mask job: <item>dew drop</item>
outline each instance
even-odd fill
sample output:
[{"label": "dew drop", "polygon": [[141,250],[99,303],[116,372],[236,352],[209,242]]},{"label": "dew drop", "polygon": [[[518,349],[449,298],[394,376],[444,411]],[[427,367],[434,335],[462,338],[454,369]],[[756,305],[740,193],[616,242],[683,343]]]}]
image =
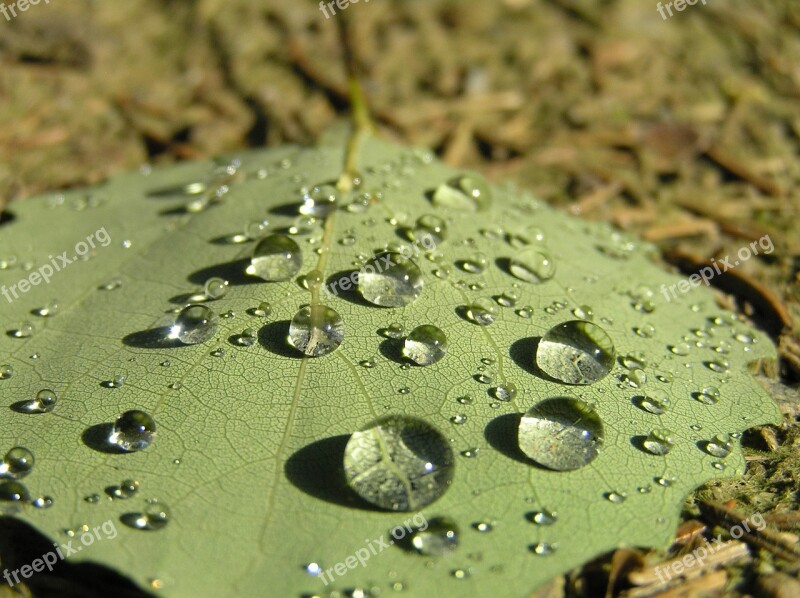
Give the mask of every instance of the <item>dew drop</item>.
[{"label": "dew drop", "polygon": [[419,365],[426,366],[437,362],[443,358],[447,351],[448,344],[446,336],[444,332],[435,326],[426,324],[417,327],[413,329],[405,340],[403,350],[403,355]]},{"label": "dew drop", "polygon": [[562,471],[578,469],[586,465],[596,458],[604,436],[602,421],[594,410],[586,403],[577,399],[565,397],[556,397],[541,402],[529,409],[521,418],[518,433],[518,444],[523,453],[539,464],[554,470]]},{"label": "dew drop", "polygon": [[21,479],[28,475],[31,471],[34,465],[34,456],[31,451],[26,448],[17,446],[11,449],[7,452],[0,467],[0,476],[15,479]]},{"label": "dew drop", "polygon": [[660,428],[652,431],[643,441],[643,447],[652,454],[661,456],[662,455],[666,455],[672,448],[674,444],[674,439],[670,431],[664,428]]},{"label": "dew drop", "polygon": [[118,487],[113,488],[112,493],[113,497],[119,499],[128,499],[134,496],[138,492],[140,485],[139,481],[132,479],[126,479],[122,481]]},{"label": "dew drop", "polygon": [[344,467],[347,482],[352,489],[368,502],[392,511],[414,511],[431,503],[443,495],[451,484],[454,473],[454,456],[448,441],[438,430],[421,419],[398,415],[390,415],[376,419],[361,430],[352,435],[345,448]]},{"label": "dew drop", "polygon": [[47,413],[54,410],[58,400],[57,394],[54,390],[48,389],[41,389],[33,400],[27,401],[22,405],[22,409],[28,413]]},{"label": "dew drop", "polygon": [[252,310],[252,315],[259,317],[267,317],[271,315],[272,311],[272,307],[270,303],[265,301],[260,303],[257,307]]},{"label": "dew drop", "polygon": [[727,361],[714,360],[705,362],[706,367],[717,373],[724,373],[728,371],[731,364]]},{"label": "dew drop", "polygon": [[656,334],[656,330],[654,326],[650,324],[644,324],[635,328],[634,327],[634,332],[639,336],[643,338],[651,338]]},{"label": "dew drop", "polygon": [[55,300],[50,302],[44,306],[33,310],[34,314],[41,317],[50,317],[54,316],[58,313],[59,309],[59,303]]},{"label": "dew drop", "polygon": [[207,298],[213,300],[223,298],[227,293],[229,284],[227,280],[217,277],[211,277],[205,283],[204,288],[204,292]]},{"label": "dew drop", "polygon": [[550,510],[543,509],[543,510],[531,513],[530,516],[531,521],[537,525],[544,526],[549,526],[554,524],[557,522],[558,516],[556,512],[548,511]]},{"label": "dew drop", "polygon": [[519,317],[526,319],[530,319],[533,314],[534,309],[530,306],[525,306],[515,311]]},{"label": "dew drop", "polygon": [[491,521],[480,521],[473,524],[473,528],[477,531],[481,533],[487,533],[493,531],[495,526]]},{"label": "dew drop", "polygon": [[2,364],[0,367],[0,380],[3,380],[11,378],[13,376],[14,370],[12,366],[8,364]]},{"label": "dew drop", "polygon": [[46,509],[52,507],[54,501],[52,497],[48,496],[40,496],[33,500],[31,504],[34,508],[41,509]]},{"label": "dew drop", "polygon": [[547,556],[555,553],[557,549],[557,544],[543,542],[533,544],[529,547],[531,552],[538,556]]},{"label": "dew drop", "polygon": [[213,311],[206,306],[195,304],[190,304],[183,308],[178,315],[175,322],[170,331],[170,337],[179,340],[184,344],[190,345],[204,343],[213,337],[217,331],[218,325],[217,318]]},{"label": "dew drop", "polygon": [[519,279],[529,283],[540,284],[552,279],[555,274],[555,264],[551,256],[545,251],[536,247],[529,247],[522,251],[509,261],[509,270],[512,275]]},{"label": "dew drop", "polygon": [[467,259],[456,262],[457,267],[458,267],[465,272],[472,274],[480,274],[485,271],[489,264],[489,258],[484,254],[479,252]]},{"label": "dew drop", "polygon": [[464,414],[456,414],[450,418],[450,420],[453,424],[458,425],[462,425],[467,422],[467,416]]},{"label": "dew drop", "polygon": [[419,217],[411,233],[414,240],[418,242],[427,241],[432,241],[433,245],[438,245],[447,238],[447,225],[443,219],[435,215],[427,214]]},{"label": "dew drop", "polygon": [[718,434],[705,444],[705,451],[712,456],[719,458],[725,458],[730,454],[733,448],[733,440],[729,434]]},{"label": "dew drop", "polygon": [[497,309],[493,301],[487,298],[478,298],[470,304],[466,306],[465,311],[466,318],[470,321],[478,325],[487,326],[494,322],[497,314]]},{"label": "dew drop", "polygon": [[307,356],[316,357],[327,355],[339,347],[344,340],[344,322],[338,312],[328,306],[320,304],[316,304],[300,309],[292,319],[289,330],[289,343]]},{"label": "dew drop", "polygon": [[620,504],[624,502],[627,498],[626,494],[619,492],[615,491],[611,491],[604,494],[605,499],[615,504]]},{"label": "dew drop", "polygon": [[358,283],[360,292],[363,298],[372,304],[384,307],[400,307],[410,304],[418,298],[422,291],[424,284],[422,273],[414,261],[397,253],[388,251],[377,254],[366,263],[361,270]]},{"label": "dew drop", "polygon": [[132,527],[136,529],[152,531],[163,529],[167,525],[171,518],[171,513],[169,508],[163,503],[158,500],[148,500],[142,512],[137,514],[127,522]]},{"label": "dew drop", "polygon": [[516,385],[512,383],[508,383],[504,384],[501,384],[497,386],[490,391],[493,397],[501,401],[507,402],[515,399],[518,393],[518,389]]},{"label": "dew drop", "polygon": [[454,180],[441,185],[435,189],[431,198],[433,205],[464,211],[475,211],[487,209],[491,204],[492,195],[488,182],[479,174],[461,176]]},{"label": "dew drop", "polygon": [[654,389],[646,395],[634,398],[634,400],[639,407],[648,412],[655,415],[662,415],[669,409],[670,403],[669,395],[664,390]]},{"label": "dew drop", "polygon": [[156,425],[154,419],[148,414],[142,411],[136,410],[125,411],[115,422],[109,441],[114,444],[124,451],[131,452],[145,449],[151,445],[156,435]]},{"label": "dew drop", "polygon": [[294,240],[284,235],[272,234],[259,241],[255,247],[247,273],[261,278],[268,281],[286,281],[295,276],[300,270],[303,264],[302,252]]},{"label": "dew drop", "polygon": [[582,385],[594,383],[606,376],[614,366],[615,350],[612,340],[602,328],[590,322],[574,320],[556,325],[543,335],[536,352],[536,364],[547,375],[568,384]]},{"label": "dew drop", "polygon": [[20,510],[23,504],[30,502],[30,495],[26,487],[19,482],[12,480],[0,481],[0,511],[8,514],[12,514]]},{"label": "dew drop", "polygon": [[312,216],[318,218],[325,218],[334,210],[339,199],[339,193],[335,187],[326,183],[325,185],[315,186],[304,198],[304,202],[299,211],[301,215]]},{"label": "dew drop", "polygon": [[24,321],[15,329],[9,331],[10,336],[17,338],[28,338],[32,336],[33,332],[33,325],[28,321]]},{"label": "dew drop", "polygon": [[691,346],[685,342],[680,342],[674,345],[671,345],[668,347],[670,352],[676,355],[685,356],[689,354],[691,350]]},{"label": "dew drop", "polygon": [[705,387],[700,391],[693,394],[693,397],[700,402],[707,405],[716,405],[721,396],[720,390],[716,387],[710,385],[709,387]]},{"label": "dew drop", "polygon": [[411,545],[418,554],[436,557],[451,553],[459,546],[459,528],[453,520],[447,517],[436,517],[429,520],[426,529],[418,528],[412,530],[410,538]]}]

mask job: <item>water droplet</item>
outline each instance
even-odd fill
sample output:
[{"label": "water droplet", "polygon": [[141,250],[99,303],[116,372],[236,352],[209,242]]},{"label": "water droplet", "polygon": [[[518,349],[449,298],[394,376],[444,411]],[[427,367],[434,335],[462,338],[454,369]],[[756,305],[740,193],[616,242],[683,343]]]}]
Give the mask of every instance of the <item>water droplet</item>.
[{"label": "water droplet", "polygon": [[529,319],[532,317],[534,310],[532,306],[525,306],[515,311],[517,312],[515,313],[520,317],[527,319]]},{"label": "water droplet", "polygon": [[140,485],[139,481],[132,479],[124,479],[119,486],[114,488],[112,492],[113,497],[119,499],[128,499],[134,496],[138,492]]},{"label": "water droplet", "polygon": [[529,547],[531,552],[539,556],[547,556],[552,554],[556,552],[557,548],[557,544],[542,542],[533,544]]},{"label": "water droplet", "polygon": [[461,425],[467,422],[467,416],[464,414],[457,414],[449,418],[451,422],[456,425]]},{"label": "water droplet", "polygon": [[614,366],[615,350],[612,340],[602,328],[590,322],[574,320],[556,325],[543,336],[536,352],[536,364],[547,375],[568,384],[584,385],[594,383],[606,376]]},{"label": "water droplet", "polygon": [[344,340],[344,322],[338,312],[325,305],[317,304],[301,308],[292,319],[289,330],[289,340],[291,345],[306,355],[316,357],[327,355],[339,347]]},{"label": "water droplet", "polygon": [[495,526],[493,522],[489,521],[480,521],[473,524],[473,528],[477,531],[483,533],[487,533],[493,531]]},{"label": "water droplet", "polygon": [[84,496],[84,501],[90,504],[99,504],[101,498],[99,494],[95,493],[96,494],[89,495],[85,497]]},{"label": "water droplet", "polygon": [[730,434],[716,434],[712,439],[705,444],[705,451],[711,455],[720,458],[725,458],[730,454],[733,448],[733,441]]},{"label": "water droplet", "polygon": [[285,281],[294,277],[300,270],[303,264],[302,252],[294,240],[284,235],[272,234],[263,239],[255,246],[251,260],[251,264],[247,269],[247,273],[261,278],[268,281]]},{"label": "water droplet", "polygon": [[0,481],[0,512],[7,514],[12,514],[20,510],[23,504],[30,502],[30,495],[26,487],[19,482],[12,480]]},{"label": "water droplet", "polygon": [[247,347],[252,346],[257,342],[257,331],[253,328],[249,327],[245,329],[238,335],[233,339],[236,345]]},{"label": "water droplet", "polygon": [[110,442],[116,445],[124,451],[131,452],[145,449],[151,445],[156,435],[156,425],[154,419],[148,414],[142,411],[136,410],[131,410],[125,412],[115,421],[110,439]]},{"label": "water droplet", "polygon": [[622,374],[620,377],[620,381],[629,386],[635,388],[639,388],[646,384],[647,380],[647,375],[643,369],[633,369],[627,374]]},{"label": "water droplet", "polygon": [[478,298],[470,304],[466,306],[465,311],[466,318],[473,323],[483,326],[488,326],[494,322],[497,312],[496,306],[493,301],[487,298]]},{"label": "water droplet", "polygon": [[501,401],[507,402],[515,399],[518,393],[517,385],[511,383],[501,384],[494,388],[490,391],[493,397]]},{"label": "water droplet", "polygon": [[126,522],[132,527],[136,529],[152,531],[163,529],[167,525],[171,518],[171,513],[169,508],[163,503],[153,499],[147,501],[143,511]]},{"label": "water droplet", "polygon": [[31,471],[34,465],[34,456],[31,451],[26,448],[17,446],[11,449],[7,452],[0,467],[0,476],[7,477],[14,479],[21,479],[28,475]]},{"label": "water droplet", "polygon": [[121,287],[123,283],[121,279],[115,278],[105,283],[99,287],[100,290],[111,291],[115,290]]},{"label": "water droplet", "polygon": [[217,318],[213,311],[206,306],[195,304],[190,304],[182,309],[170,331],[170,337],[178,340],[187,345],[203,343],[207,341],[213,337],[217,331],[218,325]]},{"label": "water droplet", "polygon": [[515,291],[510,290],[504,292],[501,294],[494,297],[497,304],[503,307],[507,307],[509,308],[514,307],[519,299],[519,294]]},{"label": "water droplet", "polygon": [[532,522],[538,525],[545,526],[549,526],[554,524],[558,521],[558,516],[556,512],[549,511],[549,510],[544,509],[540,511],[534,512],[529,515]]},{"label": "water droplet", "polygon": [[461,176],[454,180],[441,185],[434,190],[432,197],[432,203],[437,206],[454,209],[470,211],[485,210],[491,205],[492,195],[488,182],[482,176],[475,174]]},{"label": "water droplet", "polygon": [[604,494],[604,496],[608,501],[616,504],[620,504],[624,502],[627,498],[626,494],[619,492],[615,491],[611,491]]},{"label": "water droplet", "polygon": [[463,457],[472,459],[477,457],[480,451],[481,450],[477,447],[472,447],[474,448],[466,449],[464,450],[460,453]]},{"label": "water droplet", "polygon": [[649,452],[655,455],[666,455],[672,448],[675,442],[670,431],[664,428],[660,428],[650,432],[643,442],[644,448]]},{"label": "water droplet", "polygon": [[591,307],[587,305],[583,305],[575,308],[571,311],[575,317],[582,320],[592,320],[594,317],[594,313]]},{"label": "water droplet", "polygon": [[410,332],[404,343],[403,355],[419,365],[426,366],[437,362],[445,356],[448,344],[446,336],[444,332],[438,328],[432,325],[423,325],[417,327]]},{"label": "water droplet", "polygon": [[38,509],[46,509],[52,507],[54,501],[52,497],[48,496],[40,496],[33,500],[31,505]]},{"label": "water droplet", "polygon": [[536,462],[551,469],[561,471],[577,469],[586,465],[596,458],[604,436],[602,423],[596,412],[586,403],[580,400],[566,397],[556,397],[540,402],[523,415],[518,429],[518,444],[523,453]]},{"label": "water droplet", "polygon": [[474,398],[468,395],[463,395],[465,396],[458,397],[456,400],[459,404],[466,405],[470,405],[474,403]]},{"label": "water droplet", "polygon": [[408,416],[390,415],[379,418],[351,436],[345,449],[344,466],[346,478],[349,486],[368,502],[392,511],[412,511],[417,510],[433,502],[445,493],[452,481],[454,473],[454,455],[446,438],[435,428],[422,420]]},{"label": "water droplet", "polygon": [[456,579],[463,580],[469,578],[471,574],[469,570],[459,568],[451,570],[450,575]]},{"label": "water droplet", "polygon": [[411,389],[408,387],[403,387],[399,389],[398,388],[398,393],[402,395],[406,395],[411,393]]},{"label": "water droplet", "polygon": [[709,387],[705,387],[700,391],[696,393],[693,393],[693,397],[700,402],[709,405],[715,405],[719,400],[721,396],[720,390],[716,387],[710,386]]},{"label": "water droplet", "polygon": [[50,389],[43,389],[39,391],[34,399],[25,402],[22,407],[23,410],[29,413],[47,413],[53,411],[58,401],[58,397],[55,391]]},{"label": "water droplet", "polygon": [[411,233],[414,240],[418,242],[426,241],[430,242],[434,245],[438,245],[447,238],[447,225],[443,219],[435,215],[427,214],[421,216],[416,222],[415,226]]},{"label": "water droplet", "polygon": [[0,367],[0,380],[3,380],[11,378],[13,376],[14,370],[12,366],[8,364],[2,364]]},{"label": "water droplet", "polygon": [[225,353],[224,349],[220,348],[218,348],[210,352],[210,355],[214,357],[222,357],[226,354]]},{"label": "water droplet", "polygon": [[452,552],[458,547],[459,541],[459,529],[457,524],[451,519],[447,517],[436,517],[429,520],[426,529],[418,528],[412,530],[410,538],[411,546],[420,554],[428,556],[441,556]]},{"label": "water droplet", "polygon": [[325,218],[334,210],[339,199],[339,193],[335,187],[325,183],[324,185],[316,186],[304,197],[304,202],[299,211],[301,215],[312,216],[318,218]]},{"label": "water droplet", "polygon": [[32,336],[33,332],[33,326],[30,321],[25,321],[20,324],[18,328],[9,331],[10,335],[15,338],[28,338]]},{"label": "water droplet", "polygon": [[59,303],[54,300],[44,306],[33,310],[34,314],[41,317],[51,317],[57,314],[59,309]]},{"label": "water droplet", "polygon": [[204,293],[208,299],[214,300],[223,298],[227,293],[229,284],[227,280],[217,277],[212,277],[205,282],[204,289]]},{"label": "water droplet", "polygon": [[634,332],[639,336],[643,338],[651,338],[656,334],[656,330],[654,326],[650,324],[644,324],[635,328],[634,327]]},{"label": "water droplet", "polygon": [[658,389],[654,389],[646,395],[635,398],[635,401],[638,406],[648,412],[657,415],[662,415],[669,409],[670,403],[669,395],[665,391]]},{"label": "water droplet", "polygon": [[418,266],[410,259],[405,257],[398,253],[388,251],[377,254],[362,267],[359,276],[358,284],[361,295],[369,302],[384,307],[400,307],[410,304],[419,297],[424,285],[423,276]]},{"label": "water droplet", "polygon": [[457,261],[455,265],[465,272],[472,274],[479,274],[484,272],[489,265],[489,259],[485,254],[478,252],[468,259]]},{"label": "water droplet", "polygon": [[671,352],[676,355],[685,356],[689,354],[691,350],[691,346],[685,342],[680,342],[674,345],[671,345],[668,347]]},{"label": "water droplet", "polygon": [[724,373],[729,370],[730,364],[728,361],[723,361],[716,360],[705,362],[706,367],[717,373]]},{"label": "water droplet", "polygon": [[529,283],[540,284],[549,280],[555,275],[555,263],[549,254],[545,251],[536,247],[529,247],[522,251],[509,261],[509,270],[512,275],[519,279]]}]

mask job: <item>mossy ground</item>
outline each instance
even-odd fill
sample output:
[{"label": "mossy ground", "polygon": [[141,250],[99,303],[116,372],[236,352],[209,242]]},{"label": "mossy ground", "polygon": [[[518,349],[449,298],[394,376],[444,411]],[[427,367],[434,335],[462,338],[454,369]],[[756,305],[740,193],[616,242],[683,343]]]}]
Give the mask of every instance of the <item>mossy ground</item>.
[{"label": "mossy ground", "polygon": [[[354,51],[380,132],[403,142],[433,147],[449,164],[480,170],[495,180],[510,180],[566,211],[609,222],[656,242],[671,265],[689,271],[769,235],[775,251],[743,262],[732,275],[716,277],[720,302],[743,313],[773,336],[782,356],[769,384],[787,416],[784,426],[753,431],[743,438],[751,463],[744,481],[723,482],[699,491],[687,504],[687,526],[718,524],[693,509],[699,500],[734,501],[743,513],[761,512],[790,541],[799,531],[800,436],[797,384],[800,379],[800,259],[798,201],[800,133],[800,5],[790,0],[702,1],[663,20],[653,0],[531,0],[376,0],[350,6]],[[92,183],[146,162],[163,163],[209,156],[246,147],[313,141],[349,109],[336,17],[326,19],[315,2],[294,0],[84,1],[38,4],[10,21],[0,18],[0,204],[40,192]],[[686,583],[677,592],[777,594],[790,583],[772,570],[796,575],[798,564],[778,559],[766,548],[745,566],[727,566],[722,577],[705,576]],[[617,590],[628,586],[618,553],[554,583],[548,593],[574,593],[618,577]]]}]

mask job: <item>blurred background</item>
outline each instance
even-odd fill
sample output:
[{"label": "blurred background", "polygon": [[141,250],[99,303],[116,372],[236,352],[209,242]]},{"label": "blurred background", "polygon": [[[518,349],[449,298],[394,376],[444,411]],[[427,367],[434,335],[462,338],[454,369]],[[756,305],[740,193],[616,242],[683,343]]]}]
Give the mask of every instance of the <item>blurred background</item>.
[{"label": "blurred background", "polygon": [[634,0],[362,0],[343,10],[308,0],[44,0],[23,11],[7,0],[0,11],[0,207],[13,215],[13,202],[40,193],[100,182],[121,171],[285,143],[310,144],[350,110],[338,19],[349,19],[350,39],[371,111],[381,133],[399,142],[432,147],[448,164],[481,171],[494,181],[510,181],[563,210],[594,220],[603,220],[657,243],[666,262],[687,273],[768,235],[776,249],[744,263],[729,275],[715,278],[720,302],[752,318],[779,346],[781,359],[773,389],[792,425],[778,431],[759,431],[757,441],[777,454],[772,464],[752,473],[760,484],[800,482],[797,384],[800,379],[800,341],[795,323],[800,317],[800,158],[800,3],[790,0],[698,0],[693,4]]}]

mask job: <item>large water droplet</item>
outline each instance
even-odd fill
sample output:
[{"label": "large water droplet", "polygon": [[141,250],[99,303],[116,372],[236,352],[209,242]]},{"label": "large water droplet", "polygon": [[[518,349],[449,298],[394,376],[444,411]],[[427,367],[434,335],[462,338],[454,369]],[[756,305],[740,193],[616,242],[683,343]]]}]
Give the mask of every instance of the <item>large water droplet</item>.
[{"label": "large water droplet", "polygon": [[170,337],[179,340],[184,344],[197,344],[205,342],[214,336],[218,327],[217,317],[212,310],[205,306],[196,304],[190,304],[182,309],[170,331]]},{"label": "large water droplet", "polygon": [[251,264],[247,269],[247,273],[261,278],[268,281],[286,281],[295,276],[300,270],[303,264],[302,253],[297,243],[292,239],[284,235],[272,234],[259,241],[255,247],[251,260]]},{"label": "large water droplet", "polygon": [[421,325],[412,330],[405,340],[403,350],[403,355],[418,364],[424,366],[430,365],[439,361],[445,356],[448,344],[445,333],[437,327],[432,325]]},{"label": "large water droplet", "polygon": [[327,355],[339,347],[344,340],[344,322],[338,312],[326,305],[316,304],[300,309],[292,319],[289,330],[289,342],[297,349],[308,356],[315,357]]},{"label": "large water droplet", "polygon": [[546,374],[567,384],[583,385],[594,383],[606,376],[614,366],[615,350],[612,340],[602,328],[590,322],[575,320],[559,324],[550,329],[541,339],[536,352],[536,364]]},{"label": "large water droplet", "polygon": [[22,410],[29,413],[46,413],[54,410],[58,400],[58,397],[55,391],[50,389],[43,389],[39,391],[34,399],[25,402],[22,406]]},{"label": "large water droplet", "polygon": [[521,280],[536,284],[540,284],[549,280],[555,275],[555,263],[549,254],[540,248],[534,247],[529,247],[522,251],[509,261],[509,270],[512,275]]},{"label": "large water droplet", "polygon": [[604,436],[602,421],[594,410],[586,403],[577,399],[565,397],[556,397],[540,402],[525,413],[520,422],[518,433],[518,444],[523,453],[541,465],[559,471],[577,469],[586,465],[596,458]]},{"label": "large water droplet", "polygon": [[456,523],[451,519],[447,517],[438,517],[428,520],[426,529],[418,528],[413,530],[411,534],[411,544],[418,553],[428,556],[441,556],[452,552],[457,548],[459,540],[459,529]]},{"label": "large water droplet", "polygon": [[205,282],[204,289],[204,293],[208,299],[214,300],[223,298],[227,293],[229,284],[227,280],[217,277],[212,277]]},{"label": "large water droplet", "polygon": [[672,448],[675,441],[670,431],[664,428],[660,428],[652,431],[643,441],[643,447],[649,452],[655,455],[666,455]]},{"label": "large water droplet", "polygon": [[31,471],[34,465],[34,456],[32,452],[26,448],[17,446],[11,449],[7,452],[0,467],[0,476],[7,477],[14,479],[20,479],[28,475]]},{"label": "large water droplet", "polygon": [[370,259],[362,268],[359,274],[358,284],[360,292],[364,299],[376,305],[387,307],[400,307],[410,304],[419,297],[424,285],[423,277],[419,268],[411,259],[407,258],[396,252],[382,252]]},{"label": "large water droplet", "polygon": [[152,416],[142,411],[136,410],[131,410],[122,414],[115,422],[110,439],[111,442],[123,450],[129,452],[145,449],[151,445],[156,435],[156,424]]},{"label": "large water droplet", "polygon": [[414,511],[432,503],[447,491],[454,475],[454,456],[448,441],[438,430],[421,419],[398,415],[390,415],[379,418],[351,436],[345,449],[344,466],[347,482],[362,498],[385,509],[396,511]]}]

